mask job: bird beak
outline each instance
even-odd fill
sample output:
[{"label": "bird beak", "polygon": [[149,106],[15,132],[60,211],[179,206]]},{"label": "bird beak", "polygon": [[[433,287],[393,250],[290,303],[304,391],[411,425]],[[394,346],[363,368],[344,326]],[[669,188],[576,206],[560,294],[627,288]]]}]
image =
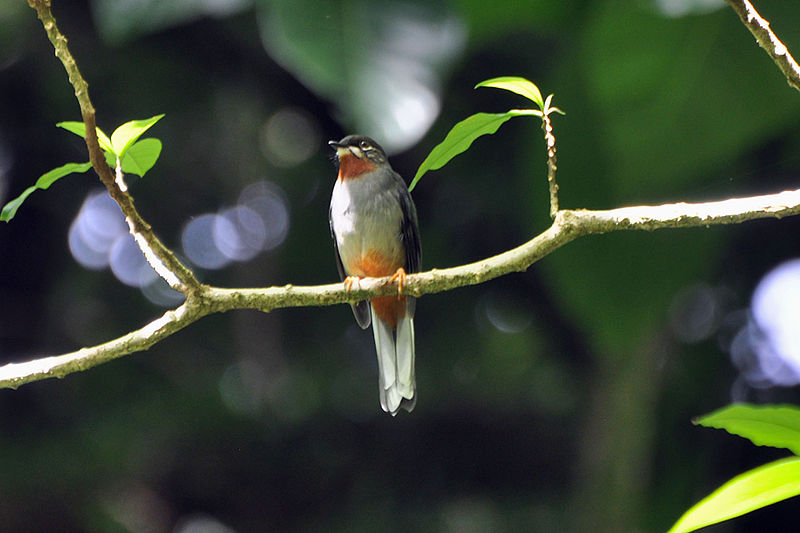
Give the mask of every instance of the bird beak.
[{"label": "bird beak", "polygon": [[347,154],[351,154],[356,157],[360,159],[363,157],[361,150],[359,148],[343,144],[338,141],[331,140],[327,143],[336,151],[337,156],[341,158],[343,156]]},{"label": "bird beak", "polygon": [[334,140],[330,140],[328,143],[330,147],[334,149],[336,153],[337,158],[342,156],[347,150],[346,146]]}]

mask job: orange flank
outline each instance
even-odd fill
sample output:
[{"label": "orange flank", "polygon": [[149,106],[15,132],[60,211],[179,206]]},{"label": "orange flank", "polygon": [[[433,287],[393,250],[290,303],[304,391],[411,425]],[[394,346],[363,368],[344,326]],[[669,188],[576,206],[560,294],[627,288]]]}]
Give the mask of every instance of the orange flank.
[{"label": "orange flank", "polygon": [[[352,265],[351,272],[361,277],[382,277],[392,275],[393,279],[399,279],[401,287],[406,275],[402,267],[402,257],[388,258],[384,255],[374,250],[369,250],[356,265]],[[405,296],[399,295],[397,296],[388,296],[371,299],[371,303],[377,317],[392,328],[396,329],[398,319],[405,315],[406,305]]]},{"label": "orange flank", "polygon": [[385,296],[370,300],[376,315],[380,320],[389,325],[392,330],[396,329],[398,320],[404,316],[406,308],[405,296]]},{"label": "orange flank", "polygon": [[373,170],[376,166],[367,160],[359,158],[348,152],[339,155],[339,170],[338,179],[341,180],[356,178],[360,177],[364,173]]}]

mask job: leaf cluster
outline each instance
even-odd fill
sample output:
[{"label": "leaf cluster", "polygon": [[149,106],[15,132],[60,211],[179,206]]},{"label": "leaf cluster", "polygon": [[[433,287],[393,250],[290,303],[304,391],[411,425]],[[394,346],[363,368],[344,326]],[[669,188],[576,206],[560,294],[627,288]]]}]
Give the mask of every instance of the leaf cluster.
[{"label": "leaf cluster", "polygon": [[[107,164],[113,168],[118,168],[124,173],[134,174],[143,177],[156,163],[161,153],[162,143],[158,138],[139,139],[144,133],[165,115],[161,114],[147,119],[129,121],[115,129],[110,138],[98,127],[96,131],[99,143],[104,152]],[[92,166],[91,162],[71,162],[51,170],[40,176],[34,184],[26,189],[17,197],[6,204],[0,212],[0,221],[10,222],[24,201],[37,189],[45,190],[61,178],[74,173],[85,173]],[[85,139],[86,127],[83,122],[73,121],[65,121],[55,125]]]}]

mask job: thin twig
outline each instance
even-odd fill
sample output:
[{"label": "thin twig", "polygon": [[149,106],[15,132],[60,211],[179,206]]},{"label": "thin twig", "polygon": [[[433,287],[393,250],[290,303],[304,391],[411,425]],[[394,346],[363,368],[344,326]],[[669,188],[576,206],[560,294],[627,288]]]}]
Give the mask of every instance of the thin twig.
[{"label": "thin twig", "polygon": [[742,22],[754,36],[759,44],[770,56],[783,73],[789,85],[800,91],[800,68],[785,45],[781,42],[771,29],[768,21],[761,17],[749,0],[727,0],[728,3],[739,16]]},{"label": "thin twig", "polygon": [[111,168],[107,164],[104,154],[99,145],[96,133],[96,121],[95,110],[89,96],[88,84],[81,74],[75,61],[69,50],[66,37],[59,31],[48,0],[28,0],[29,5],[35,9],[55,50],[55,54],[63,64],[80,106],[86,134],[85,138],[92,166],[112,197],[119,205],[126,218],[130,231],[151,266],[173,288],[185,294],[198,290],[201,285],[191,270],[178,260],[174,253],[155,236],[150,225],[139,214],[129,193],[118,186]]},{"label": "thin twig", "polygon": [[548,179],[550,200],[550,212],[551,218],[555,219],[559,210],[558,191],[558,185],[556,181],[557,164],[556,151],[556,142],[550,117],[551,113],[556,112],[563,113],[558,108],[549,106],[553,96],[551,93],[545,100],[542,112],[542,128],[545,132],[545,136],[547,152]]}]

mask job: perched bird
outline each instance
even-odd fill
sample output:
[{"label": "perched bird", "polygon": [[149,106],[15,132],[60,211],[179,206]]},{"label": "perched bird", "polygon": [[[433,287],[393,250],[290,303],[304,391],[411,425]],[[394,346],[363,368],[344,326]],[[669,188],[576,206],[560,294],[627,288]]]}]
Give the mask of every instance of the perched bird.
[{"label": "perched bird", "polygon": [[[402,287],[406,273],[419,272],[421,252],[416,209],[404,180],[391,168],[384,150],[373,139],[358,135],[349,135],[338,141],[330,141],[329,145],[336,150],[339,171],[332,195],[329,213],[330,228],[334,243],[339,274],[348,288],[360,278],[394,276]],[[398,294],[358,302],[352,306],[357,323],[364,330],[372,323],[378,360],[380,404],[384,411],[395,415],[401,407],[410,412],[416,404],[414,323],[415,298]]]}]

